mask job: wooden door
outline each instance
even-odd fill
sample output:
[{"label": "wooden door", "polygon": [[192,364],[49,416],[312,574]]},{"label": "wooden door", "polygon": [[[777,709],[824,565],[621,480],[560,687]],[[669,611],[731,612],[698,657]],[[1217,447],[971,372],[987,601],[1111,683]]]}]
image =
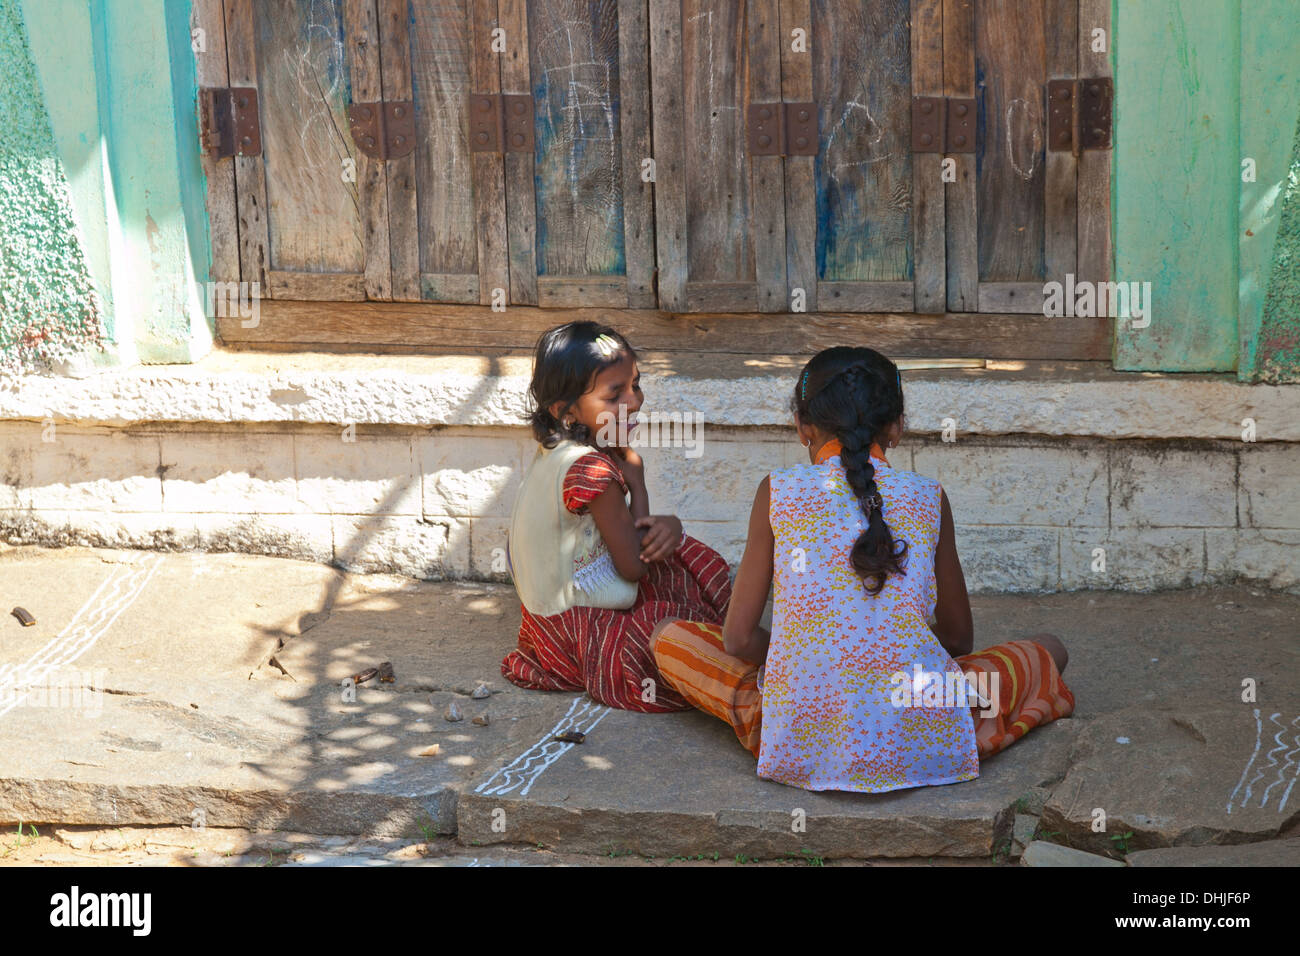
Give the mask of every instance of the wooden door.
[{"label": "wooden door", "polygon": [[[910,154],[910,105],[913,95],[942,95],[941,0],[746,0],[650,0],[660,303],[672,311],[769,312],[802,311],[943,311],[943,192],[937,155]],[[747,155],[746,121],[750,103],[815,103],[819,138],[816,156]]]},{"label": "wooden door", "polygon": [[647,20],[645,0],[498,0],[508,50],[501,58],[501,87],[503,94],[527,94],[533,99],[535,148],[530,152],[506,152],[505,164],[511,303],[549,307],[651,307],[655,304],[653,231],[650,133]]},{"label": "wooden door", "polygon": [[[853,0],[787,0],[783,4],[782,68],[786,101],[814,101],[819,112],[819,142],[816,158],[791,156],[785,160],[789,290],[806,289],[807,309],[837,312],[880,312],[943,311],[943,187],[937,154],[911,152],[911,98],[940,94],[942,37],[939,0],[880,0],[866,4]],[[802,54],[794,51],[790,31],[805,26],[809,50]]]},{"label": "wooden door", "polygon": [[947,186],[948,310],[956,312],[1039,313],[1044,307],[1044,283],[1067,281],[1067,275],[1102,282],[1109,274],[1109,151],[1049,150],[1047,142],[1047,89],[1049,80],[1109,76],[1108,57],[1093,50],[1093,30],[1102,29],[1109,43],[1109,4],[1086,0],[944,0],[945,93],[950,97],[975,97],[977,114],[976,153],[958,155],[958,181]]},{"label": "wooden door", "polygon": [[387,240],[386,174],[383,165],[360,154],[348,133],[347,105],[352,102],[382,98],[375,0],[313,0],[309,2],[224,0],[225,32],[230,84],[257,90],[262,146],[261,156],[234,157],[241,279],[258,283],[263,298],[350,300],[391,298],[391,263]]},{"label": "wooden door", "polygon": [[[748,103],[780,101],[780,20],[777,0],[751,0],[741,3],[712,0],[650,0],[650,47],[653,102],[657,260],[660,307],[672,311],[785,311],[786,305],[784,174],[780,157],[747,157],[745,142],[745,116]],[[751,73],[751,62],[757,58],[766,68]]]}]

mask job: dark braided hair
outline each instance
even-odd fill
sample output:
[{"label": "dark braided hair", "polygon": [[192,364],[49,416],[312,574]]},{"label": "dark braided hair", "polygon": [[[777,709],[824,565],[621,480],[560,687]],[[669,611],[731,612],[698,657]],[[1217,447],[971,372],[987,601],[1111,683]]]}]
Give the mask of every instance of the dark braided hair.
[{"label": "dark braided hair", "polygon": [[[534,407],[529,419],[536,440],[547,448],[553,448],[562,440],[571,440],[584,444],[592,444],[591,430],[577,421],[570,427],[551,413],[550,406],[562,401],[566,408],[591,389],[594,378],[598,373],[630,356],[634,361],[637,355],[625,338],[612,327],[591,321],[575,321],[548,330],[542,334],[536,346],[530,394]],[[596,342],[602,336],[609,336],[617,345],[613,347]]]},{"label": "dark braided hair", "polygon": [[867,526],[853,546],[850,557],[853,569],[863,579],[868,594],[879,594],[889,574],[905,574],[908,542],[900,541],[897,547],[883,516],[883,502],[875,481],[875,468],[870,459],[871,443],[903,414],[903,398],[898,367],[886,357],[870,348],[841,346],[827,349],[814,356],[805,366],[796,386],[791,406],[800,423],[811,424],[840,440],[842,447],[841,460],[845,468],[846,478],[867,518]]}]

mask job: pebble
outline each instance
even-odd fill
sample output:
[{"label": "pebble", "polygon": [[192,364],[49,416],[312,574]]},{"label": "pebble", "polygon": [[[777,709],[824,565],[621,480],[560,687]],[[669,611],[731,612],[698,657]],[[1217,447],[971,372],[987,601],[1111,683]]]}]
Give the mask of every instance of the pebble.
[{"label": "pebble", "polygon": [[491,694],[491,691],[485,683],[479,683],[474,689],[470,695],[472,699],[480,700],[488,698]]},{"label": "pebble", "polygon": [[452,722],[457,722],[463,720],[464,716],[456,702],[449,703],[444,715],[445,720]]},{"label": "pebble", "polygon": [[489,714],[485,712],[484,714],[477,716],[472,719],[472,723],[479,726],[488,726],[490,721]]}]

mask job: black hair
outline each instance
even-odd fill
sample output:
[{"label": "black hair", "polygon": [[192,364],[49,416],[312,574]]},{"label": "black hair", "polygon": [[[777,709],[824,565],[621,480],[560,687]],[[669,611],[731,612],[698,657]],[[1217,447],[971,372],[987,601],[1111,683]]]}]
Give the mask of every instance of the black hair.
[{"label": "black hair", "polygon": [[791,408],[801,423],[811,424],[840,440],[842,447],[841,457],[847,480],[867,518],[867,526],[853,546],[850,557],[855,572],[863,579],[867,592],[874,595],[881,591],[889,574],[905,574],[908,542],[900,541],[896,550],[894,538],[883,517],[883,502],[875,481],[875,467],[870,460],[870,447],[883,430],[903,414],[903,395],[897,366],[883,355],[869,348],[840,346],[821,351],[806,364],[796,384]]},{"label": "black hair", "polygon": [[[591,445],[590,429],[578,422],[569,426],[552,414],[549,408],[557,402],[563,402],[566,408],[589,390],[597,373],[629,357],[636,360],[636,352],[622,335],[610,326],[591,321],[575,321],[548,330],[539,338],[535,351],[530,393],[533,404],[530,420],[535,439],[546,448],[553,448],[563,439]],[[609,336],[616,345],[598,345],[596,341],[603,336]]]}]

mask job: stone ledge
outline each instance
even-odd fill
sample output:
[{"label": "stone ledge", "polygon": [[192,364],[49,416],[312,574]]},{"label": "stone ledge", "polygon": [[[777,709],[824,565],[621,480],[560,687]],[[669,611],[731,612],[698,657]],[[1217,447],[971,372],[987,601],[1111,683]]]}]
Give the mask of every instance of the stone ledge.
[{"label": "stone ledge", "polygon": [[[0,418],[120,426],[151,422],[226,423],[278,422],[410,426],[451,425],[519,425],[525,421],[530,358],[518,356],[397,355],[217,351],[192,365],[146,366],[107,370],[81,378],[39,375],[0,379]],[[1300,386],[1247,385],[1230,376],[1114,372],[1104,363],[990,362],[983,368],[916,368],[931,363],[902,359],[910,431],[937,434],[951,418],[959,434],[1077,436],[1129,439],[1241,439],[1242,419],[1255,419],[1258,441],[1300,442]],[[662,410],[702,413],[707,424],[736,427],[788,425],[788,399],[804,357],[674,353],[644,353],[641,364],[647,396]]]}]

